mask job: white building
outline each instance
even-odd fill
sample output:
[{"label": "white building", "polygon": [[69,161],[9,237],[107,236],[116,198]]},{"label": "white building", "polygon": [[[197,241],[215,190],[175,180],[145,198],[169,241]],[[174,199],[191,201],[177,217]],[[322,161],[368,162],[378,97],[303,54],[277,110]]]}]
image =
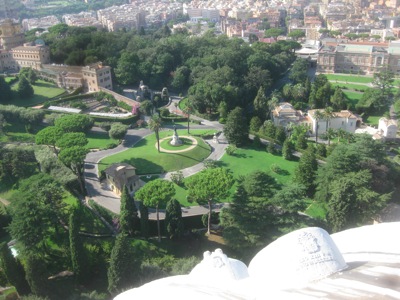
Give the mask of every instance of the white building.
[{"label": "white building", "polygon": [[308,116],[311,123],[310,126],[311,134],[315,135],[318,125],[318,134],[322,134],[326,132],[329,127],[336,130],[341,129],[351,133],[355,133],[356,127],[361,124],[361,119],[348,110],[343,110],[339,112],[334,112],[332,117],[327,123],[327,119],[324,117],[318,120],[315,118],[315,114],[318,110],[322,113],[325,111],[322,109],[317,109],[308,111]]},{"label": "white building", "polygon": [[378,130],[379,134],[386,139],[395,139],[396,137],[397,131],[398,129],[397,122],[396,120],[388,119],[384,117],[383,117],[379,119]]}]

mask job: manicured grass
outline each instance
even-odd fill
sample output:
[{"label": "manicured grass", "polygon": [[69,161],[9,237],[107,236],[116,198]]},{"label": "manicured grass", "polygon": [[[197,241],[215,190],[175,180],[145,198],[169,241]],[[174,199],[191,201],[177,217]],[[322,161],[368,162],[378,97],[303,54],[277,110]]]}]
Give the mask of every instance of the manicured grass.
[{"label": "manicured grass", "polygon": [[5,79],[6,83],[8,83],[16,78],[14,77],[6,77]]},{"label": "manicured grass", "polygon": [[355,106],[362,97],[363,93],[360,93],[344,90],[343,91],[344,94],[351,104],[353,110],[355,107]]},{"label": "manicured grass", "polygon": [[323,204],[312,201],[311,203],[306,210],[305,213],[310,216],[314,218],[319,219],[325,220],[327,211],[326,210],[325,206]]},{"label": "manicured grass", "polygon": [[[209,156],[210,152],[210,146],[205,143],[202,139],[196,137],[198,144],[194,149],[181,153],[157,153],[156,140],[154,133],[138,142],[133,148],[123,152],[104,158],[99,164],[100,171],[106,169],[111,163],[122,162],[129,163],[137,168],[137,174],[156,174],[168,171],[174,171],[183,169],[199,163]],[[172,130],[170,131],[164,131],[160,132],[160,139],[172,135]],[[178,130],[178,135],[185,135],[186,131],[184,130]],[[199,132],[197,130],[193,130],[194,134]]]},{"label": "manicured grass", "polygon": [[87,140],[88,138],[88,143],[85,148],[92,149],[107,149],[110,144],[114,144],[118,145],[119,144],[119,140],[111,139],[108,134],[109,133],[103,132],[93,132],[91,131],[86,134]]},{"label": "manicured grass", "polygon": [[183,98],[179,103],[179,104],[178,106],[181,111],[184,111],[186,109],[188,98]]},{"label": "manicured grass", "polygon": [[338,86],[338,87],[342,88],[343,91],[350,90],[357,90],[361,92],[365,92],[368,89],[372,87],[370,87],[365,85],[349,84],[337,83],[331,82],[331,85],[334,87]]},{"label": "manicured grass", "polygon": [[349,75],[329,74],[325,74],[329,81],[344,81],[356,83],[369,83],[373,81],[373,77],[371,77],[360,75]]},{"label": "manicured grass", "polygon": [[196,203],[190,202],[187,199],[187,190],[182,187],[178,186],[179,185],[174,184],[175,190],[176,190],[175,199],[179,201],[182,206],[192,206],[196,205]]},{"label": "manicured grass", "polygon": [[46,82],[47,81],[38,80],[34,86],[33,84],[34,93],[33,97],[27,99],[23,99],[19,98],[16,92],[17,88],[17,83],[12,86],[12,90],[15,91],[13,99],[7,104],[12,104],[18,106],[22,106],[26,107],[33,106],[43,103],[49,99],[53,98],[65,93],[65,90],[58,87],[52,83]]},{"label": "manicured grass", "polygon": [[35,135],[30,133],[27,133],[24,125],[20,123],[7,123],[3,130],[5,134],[0,134],[0,142],[17,142],[34,143],[35,141]]},{"label": "manicured grass", "polygon": [[367,121],[366,119],[365,123],[372,126],[378,126],[379,120],[381,117],[382,119],[382,115],[378,116],[368,116]]},{"label": "manicured grass", "polygon": [[[283,157],[279,155],[273,155],[267,152],[263,149],[255,149],[250,147],[248,148],[240,148],[235,151],[234,155],[224,155],[221,160],[221,166],[228,168],[236,179],[241,175],[245,175],[258,170],[267,172],[277,180],[277,182],[283,185],[288,184],[292,179],[296,167],[298,163],[295,161],[290,161],[283,159]],[[271,165],[278,165],[282,171],[278,174],[271,171]]]}]

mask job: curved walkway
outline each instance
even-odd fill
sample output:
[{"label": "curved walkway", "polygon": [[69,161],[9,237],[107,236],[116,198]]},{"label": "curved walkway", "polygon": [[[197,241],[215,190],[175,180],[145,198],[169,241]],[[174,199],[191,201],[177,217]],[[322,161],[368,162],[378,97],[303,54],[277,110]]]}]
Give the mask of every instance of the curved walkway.
[{"label": "curved walkway", "polygon": [[[99,180],[98,175],[98,169],[99,161],[106,157],[126,150],[134,146],[139,141],[146,136],[152,133],[149,129],[132,129],[128,131],[124,141],[116,148],[102,151],[90,152],[85,159],[84,172],[85,184],[88,195],[88,198],[92,199],[97,203],[115,213],[119,214],[120,210],[120,197],[117,196],[103,184]],[[220,143],[216,144],[211,140],[205,140],[211,147],[211,153],[208,159],[217,160],[222,157],[228,144],[222,133],[219,138]],[[207,206],[195,206],[182,209],[182,216],[188,216],[201,215],[208,212]],[[202,170],[204,166],[202,162],[191,167],[181,170],[184,177],[190,176]],[[213,128],[220,129],[220,124],[216,126],[211,122],[207,122],[207,125],[194,125],[190,127],[193,129]],[[171,177],[171,172],[166,173],[159,176],[169,181]],[[155,213],[150,210],[149,213],[149,219],[156,219]],[[163,212],[159,212],[161,220],[165,217]]]}]

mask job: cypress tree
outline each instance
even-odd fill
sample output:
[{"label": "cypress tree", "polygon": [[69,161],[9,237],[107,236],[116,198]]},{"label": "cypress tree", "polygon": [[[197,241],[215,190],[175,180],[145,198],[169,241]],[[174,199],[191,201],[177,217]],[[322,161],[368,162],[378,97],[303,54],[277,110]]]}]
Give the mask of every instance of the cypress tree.
[{"label": "cypress tree", "polygon": [[138,220],[138,212],[133,198],[129,193],[128,189],[125,185],[121,196],[120,213],[120,219],[119,221],[121,234],[122,232],[131,236],[134,234],[137,220]]},{"label": "cypress tree", "polygon": [[311,196],[314,194],[316,185],[315,186],[315,181],[318,168],[318,164],[316,159],[315,150],[314,146],[310,145],[300,158],[299,163],[295,171],[294,181],[301,184],[305,186],[308,195]]},{"label": "cypress tree", "polygon": [[48,274],[45,263],[43,258],[33,253],[29,253],[26,257],[25,266],[26,278],[28,282],[31,289],[32,293],[38,296],[45,297],[49,295],[50,289],[49,283],[47,277],[48,279]]},{"label": "cypress tree", "polygon": [[84,270],[85,270],[85,256],[83,244],[81,239],[79,235],[80,222],[80,218],[78,210],[73,210],[70,215],[69,220],[69,234],[70,250],[72,269],[76,278],[77,282],[82,283],[86,278]]},{"label": "cypress tree", "polygon": [[183,220],[182,219],[182,212],[180,203],[175,199],[171,199],[167,204],[166,208],[166,212],[165,221],[166,229],[170,239],[180,238],[183,234],[184,228]]},{"label": "cypress tree", "polygon": [[0,259],[1,267],[4,271],[8,281],[11,284],[15,287],[19,295],[25,295],[30,293],[29,285],[25,278],[25,273],[23,268],[19,261],[14,258],[6,242],[3,242],[0,246]]},{"label": "cypress tree", "polygon": [[110,264],[108,271],[108,291],[113,294],[117,293],[130,287],[134,284],[135,264],[133,249],[130,243],[129,239],[126,234],[122,233],[118,234],[113,248],[111,253]]},{"label": "cypress tree", "polygon": [[9,84],[5,81],[3,77],[0,76],[0,103],[4,103],[8,101],[9,101],[12,96],[11,88],[10,88]]},{"label": "cypress tree", "polygon": [[149,225],[148,210],[147,206],[144,205],[143,202],[139,202],[140,220],[141,234],[144,238],[148,238],[149,234]]},{"label": "cypress tree", "polygon": [[287,138],[283,144],[282,151],[282,155],[285,160],[291,160],[293,157],[293,145]]}]

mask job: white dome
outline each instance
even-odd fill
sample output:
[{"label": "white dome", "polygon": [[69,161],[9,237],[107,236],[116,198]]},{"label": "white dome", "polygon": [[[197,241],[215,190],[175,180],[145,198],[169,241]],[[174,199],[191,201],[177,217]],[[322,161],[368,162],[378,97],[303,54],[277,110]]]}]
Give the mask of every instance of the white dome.
[{"label": "white dome", "polygon": [[251,261],[248,269],[250,276],[253,280],[262,281],[271,288],[292,287],[297,287],[309,283],[313,281],[322,279],[330,275],[346,268],[347,266],[341,254],[333,241],[327,232],[320,228],[313,227],[311,228],[301,229],[290,233],[278,239],[259,252]]}]

